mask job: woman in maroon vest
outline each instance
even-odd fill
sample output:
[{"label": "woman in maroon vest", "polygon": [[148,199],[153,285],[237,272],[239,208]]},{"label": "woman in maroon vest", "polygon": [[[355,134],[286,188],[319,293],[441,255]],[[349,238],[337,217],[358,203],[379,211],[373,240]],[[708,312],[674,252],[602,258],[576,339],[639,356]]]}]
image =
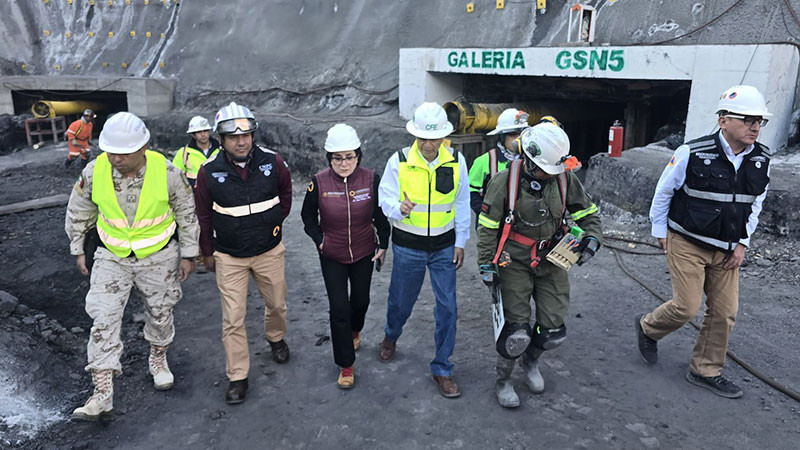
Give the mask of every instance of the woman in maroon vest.
[{"label": "woman in maroon vest", "polygon": [[330,323],[335,364],[341,367],[337,386],[347,389],[354,387],[354,371],[355,351],[359,348],[361,340],[360,336],[368,306],[373,263],[379,269],[384,259],[391,228],[378,203],[378,193],[379,176],[371,170],[361,167],[361,143],[354,129],[346,124],[337,124],[328,131],[325,147],[329,167],[317,173],[312,179],[308,187],[301,213],[306,233],[312,238],[319,252],[322,270],[330,305]]}]

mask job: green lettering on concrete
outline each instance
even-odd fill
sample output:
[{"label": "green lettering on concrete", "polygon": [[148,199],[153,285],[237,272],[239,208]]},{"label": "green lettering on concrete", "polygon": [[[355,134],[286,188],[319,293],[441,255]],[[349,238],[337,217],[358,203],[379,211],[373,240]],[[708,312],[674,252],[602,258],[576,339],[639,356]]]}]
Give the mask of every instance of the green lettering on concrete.
[{"label": "green lettering on concrete", "polygon": [[613,71],[617,72],[621,71],[624,67],[623,49],[618,49],[616,50],[612,50],[609,59],[610,63],[608,64],[608,68]]},{"label": "green lettering on concrete", "polygon": [[608,58],[608,50],[605,49],[600,52],[596,50],[592,50],[590,55],[590,59],[589,66],[590,70],[594,70],[596,63],[599,70],[606,70]]},{"label": "green lettering on concrete", "polygon": [[514,57],[514,59],[510,67],[512,69],[519,68],[524,69],[525,67],[525,63],[524,59],[523,54],[521,51],[517,51]]},{"label": "green lettering on concrete", "polygon": [[573,55],[574,59],[573,64],[573,68],[577,70],[583,70],[587,65],[587,52],[583,50],[577,50]]},{"label": "green lettering on concrete", "polygon": [[466,52],[462,52],[460,58],[459,57],[458,67],[468,67],[468,60]]},{"label": "green lettering on concrete", "polygon": [[481,54],[481,67],[484,68],[492,68],[492,52],[488,51],[483,51]]},{"label": "green lettering on concrete", "polygon": [[458,63],[458,56],[457,52],[453,51],[448,54],[448,65],[451,67],[456,67]]},{"label": "green lettering on concrete", "polygon": [[556,57],[556,67],[562,70],[568,69],[572,63],[570,58],[571,54],[567,49],[558,53]]},{"label": "green lettering on concrete", "polygon": [[504,57],[503,52],[499,51],[495,51],[493,55],[493,62],[494,68],[499,69],[503,69],[505,68],[504,61]]}]

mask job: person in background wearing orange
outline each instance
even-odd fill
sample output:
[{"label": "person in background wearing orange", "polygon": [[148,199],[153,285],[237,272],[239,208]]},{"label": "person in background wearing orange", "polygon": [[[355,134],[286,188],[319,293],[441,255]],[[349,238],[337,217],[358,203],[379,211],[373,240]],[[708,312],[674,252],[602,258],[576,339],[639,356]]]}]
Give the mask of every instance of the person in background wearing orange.
[{"label": "person in background wearing orange", "polygon": [[81,118],[71,123],[66,132],[66,137],[69,144],[69,152],[64,165],[69,168],[74,158],[80,156],[82,167],[85,167],[88,161],[90,150],[89,146],[92,135],[93,127],[93,120],[97,115],[90,109],[85,109]]}]

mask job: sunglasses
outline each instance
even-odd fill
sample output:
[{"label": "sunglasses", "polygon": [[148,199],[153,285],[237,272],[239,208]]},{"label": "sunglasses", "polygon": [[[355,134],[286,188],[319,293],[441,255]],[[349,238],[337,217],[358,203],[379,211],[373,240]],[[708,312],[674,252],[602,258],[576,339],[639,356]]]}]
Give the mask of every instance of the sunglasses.
[{"label": "sunglasses", "polygon": [[743,121],[746,126],[753,126],[756,122],[762,127],[766,126],[769,121],[768,119],[763,118],[756,116],[748,116],[733,114],[727,114],[723,117],[738,119]]}]

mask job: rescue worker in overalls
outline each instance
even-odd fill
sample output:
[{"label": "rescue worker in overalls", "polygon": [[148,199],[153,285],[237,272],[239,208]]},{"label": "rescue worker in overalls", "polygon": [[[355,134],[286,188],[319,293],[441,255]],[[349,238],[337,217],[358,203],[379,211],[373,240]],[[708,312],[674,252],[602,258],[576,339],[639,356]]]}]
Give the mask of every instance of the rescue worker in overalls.
[{"label": "rescue worker in overalls", "polygon": [[[580,254],[577,264],[582,265],[600,248],[601,225],[597,207],[586,193],[579,179],[568,170],[578,162],[568,155],[570,146],[567,134],[558,126],[548,121],[524,130],[513,146],[522,150],[522,156],[490,181],[478,220],[478,262],[485,283],[493,288],[493,278],[499,278],[505,324],[495,345],[498,352],[496,392],[500,406],[511,408],[519,406],[519,398],[514,390],[511,378],[515,359],[521,356],[527,386],[535,393],[544,391],[544,381],[537,366],[542,352],[558,347],[566,338],[565,318],[569,303],[569,282],[566,270],[548,261],[545,256],[566,232],[566,219],[570,216],[584,231],[584,237],[572,251]],[[531,328],[531,295],[535,302],[535,325]]]},{"label": "rescue worker in overalls", "polygon": [[475,159],[469,171],[470,199],[470,207],[475,212],[477,225],[477,219],[489,180],[501,171],[505,169],[509,162],[517,159],[519,154],[510,149],[522,130],[528,127],[528,114],[523,111],[514,108],[510,108],[503,111],[498,117],[496,128],[488,133],[489,136],[497,135],[498,139],[495,147]]},{"label": "rescue worker in overalls", "polygon": [[191,140],[183,147],[178,150],[173,159],[173,165],[185,173],[192,187],[195,185],[199,168],[205,161],[218,153],[220,146],[219,142],[210,135],[211,126],[208,120],[201,116],[194,116],[190,121],[186,133],[191,135]]}]

